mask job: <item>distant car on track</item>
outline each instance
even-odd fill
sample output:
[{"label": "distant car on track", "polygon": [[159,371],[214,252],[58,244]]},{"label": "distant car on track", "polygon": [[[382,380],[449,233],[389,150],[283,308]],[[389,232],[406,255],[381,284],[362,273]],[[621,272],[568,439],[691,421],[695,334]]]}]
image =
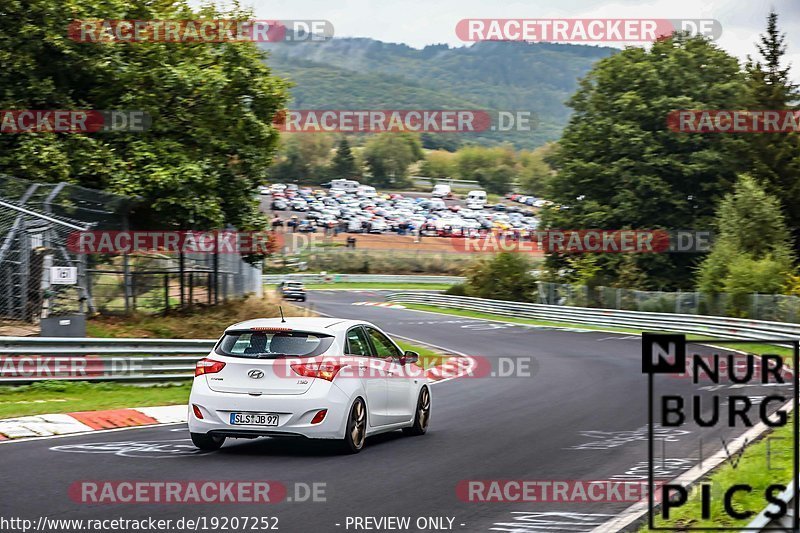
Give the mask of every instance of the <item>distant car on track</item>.
[{"label": "distant car on track", "polygon": [[431,410],[431,397],[429,385],[417,365],[418,353],[402,350],[378,327],[368,322],[333,318],[291,318],[285,319],[254,319],[229,326],[210,354],[197,363],[189,404],[189,431],[194,445],[203,450],[218,450],[228,438],[253,438],[261,436],[326,439],[336,442],[344,452],[356,453],[363,449],[366,436],[401,429],[408,435],[422,435],[427,431]]},{"label": "distant car on track", "polygon": [[303,283],[298,281],[283,281],[278,285],[278,290],[284,299],[292,299],[302,301],[306,301],[306,294]]}]

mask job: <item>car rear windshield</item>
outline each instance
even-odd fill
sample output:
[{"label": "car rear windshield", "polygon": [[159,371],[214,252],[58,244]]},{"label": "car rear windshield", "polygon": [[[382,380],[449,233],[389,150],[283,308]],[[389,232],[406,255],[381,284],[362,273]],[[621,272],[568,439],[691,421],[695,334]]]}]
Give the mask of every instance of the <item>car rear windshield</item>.
[{"label": "car rear windshield", "polygon": [[301,332],[229,331],[225,334],[218,344],[215,351],[221,355],[248,358],[275,358],[281,356],[312,357],[323,353],[331,346],[334,336],[315,333]]}]

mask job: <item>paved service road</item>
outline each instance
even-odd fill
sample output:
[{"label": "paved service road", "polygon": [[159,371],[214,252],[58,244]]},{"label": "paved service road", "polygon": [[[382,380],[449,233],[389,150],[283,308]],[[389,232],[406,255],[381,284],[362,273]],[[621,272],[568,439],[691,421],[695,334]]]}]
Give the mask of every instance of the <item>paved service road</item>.
[{"label": "paved service road", "polygon": [[[522,480],[563,480],[646,479],[646,379],[641,373],[640,343],[635,338],[605,333],[542,329],[399,309],[351,304],[383,298],[374,291],[313,291],[309,296],[318,312],[373,321],[391,333],[489,359],[500,369],[500,358],[518,364],[530,360],[530,377],[461,378],[434,384],[431,429],[424,437],[405,437],[399,432],[372,438],[358,456],[340,456],[313,442],[284,440],[232,440],[220,452],[201,454],[194,452],[184,426],[171,426],[0,444],[4,482],[0,488],[2,516],[75,518],[237,516],[278,516],[280,531],[297,532],[355,531],[347,517],[411,517],[411,531],[436,531],[435,526],[418,529],[413,523],[420,517],[451,517],[453,531],[588,531],[628,507],[630,503],[470,503],[459,500],[455,488],[461,480],[517,479]],[[68,497],[68,486],[79,480],[132,480],[275,480],[286,484],[292,497],[296,483],[324,483],[326,501],[313,503],[284,502],[272,505],[77,504]],[[660,479],[670,479],[698,461],[700,441],[697,435],[672,431],[667,435],[668,457],[659,470]],[[703,436],[703,455],[708,457],[721,447],[715,432]],[[673,388],[690,387],[688,380],[674,380]]]}]

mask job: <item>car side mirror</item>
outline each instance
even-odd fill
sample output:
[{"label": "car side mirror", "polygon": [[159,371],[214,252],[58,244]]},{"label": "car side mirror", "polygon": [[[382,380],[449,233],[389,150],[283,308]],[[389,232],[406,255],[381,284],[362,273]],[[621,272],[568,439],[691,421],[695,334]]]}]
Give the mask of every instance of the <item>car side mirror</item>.
[{"label": "car side mirror", "polygon": [[419,359],[419,353],[412,351],[406,350],[398,362],[402,365],[413,363],[417,363]]}]

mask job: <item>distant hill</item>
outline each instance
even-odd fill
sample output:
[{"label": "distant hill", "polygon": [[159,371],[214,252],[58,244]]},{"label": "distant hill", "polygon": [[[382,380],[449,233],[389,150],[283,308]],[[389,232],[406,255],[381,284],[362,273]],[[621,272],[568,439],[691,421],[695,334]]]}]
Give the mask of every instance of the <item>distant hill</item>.
[{"label": "distant hill", "polygon": [[452,48],[446,45],[432,45],[420,50],[401,44],[393,44],[365,38],[336,38],[324,43],[265,43],[261,45],[272,54],[268,62],[275,72],[294,81],[292,109],[406,109],[480,109],[534,111],[541,121],[538,131],[519,133],[484,132],[460,135],[461,141],[493,145],[507,140],[521,148],[532,148],[558,138],[569,117],[569,109],[563,104],[576,89],[578,80],[587,73],[595,62],[616,52],[613,48],[582,45],[506,42],[483,42],[467,47]]}]

